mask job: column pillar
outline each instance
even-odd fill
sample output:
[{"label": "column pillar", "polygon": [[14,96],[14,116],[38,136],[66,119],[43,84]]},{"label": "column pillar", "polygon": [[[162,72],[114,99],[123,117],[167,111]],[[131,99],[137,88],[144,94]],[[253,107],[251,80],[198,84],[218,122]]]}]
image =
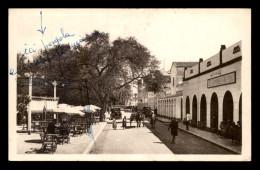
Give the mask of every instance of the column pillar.
[{"label": "column pillar", "polygon": [[206,127],[210,128],[211,124],[211,118],[210,120],[211,112],[211,107],[210,109],[211,102],[210,97],[209,100],[208,98],[206,102],[208,103],[206,103],[207,105],[206,111],[207,109],[206,114]]},{"label": "column pillar", "polygon": [[223,120],[223,100],[224,96],[218,96],[218,128],[220,131],[220,125]]},{"label": "column pillar", "polygon": [[28,132],[28,135],[32,134],[31,133],[31,112],[32,98],[32,75],[30,72],[29,83],[29,97],[30,99],[29,106],[28,110],[29,108],[28,113],[28,130],[27,128]]},{"label": "column pillar", "polygon": [[201,102],[199,97],[198,95],[198,99],[196,100],[198,100],[197,107],[197,121],[200,121],[200,102]]},{"label": "column pillar", "polygon": [[[233,109],[234,109],[233,112],[233,120],[236,124],[239,119],[239,99],[238,101],[234,101],[233,105],[234,106]],[[232,99],[234,100],[234,98]]]},{"label": "column pillar", "polygon": [[56,85],[57,85],[56,81],[53,82],[54,88],[54,100],[56,100]]}]

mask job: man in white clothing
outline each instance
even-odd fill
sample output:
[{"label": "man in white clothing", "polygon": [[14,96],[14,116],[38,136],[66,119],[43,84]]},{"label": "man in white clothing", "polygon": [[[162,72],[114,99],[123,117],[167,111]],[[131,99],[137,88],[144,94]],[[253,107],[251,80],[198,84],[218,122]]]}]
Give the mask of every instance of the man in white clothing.
[{"label": "man in white clothing", "polygon": [[190,118],[190,114],[188,112],[186,115],[186,130],[189,130]]}]

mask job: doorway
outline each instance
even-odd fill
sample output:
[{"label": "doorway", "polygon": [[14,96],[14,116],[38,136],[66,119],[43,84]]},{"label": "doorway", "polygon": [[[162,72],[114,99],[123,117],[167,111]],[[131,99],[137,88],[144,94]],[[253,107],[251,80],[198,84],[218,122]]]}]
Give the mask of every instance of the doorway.
[{"label": "doorway", "polygon": [[232,123],[233,119],[233,99],[232,95],[230,91],[227,91],[224,96],[223,103],[223,121],[228,121],[229,119]]},{"label": "doorway", "polygon": [[206,99],[205,95],[203,94],[201,98],[200,107],[200,122],[204,124],[205,126],[206,124],[206,112],[207,108]]},{"label": "doorway", "polygon": [[216,128],[217,130],[218,124],[218,98],[216,93],[214,92],[212,95],[211,99],[210,110],[211,114],[210,115],[211,124],[210,125],[211,128]]}]

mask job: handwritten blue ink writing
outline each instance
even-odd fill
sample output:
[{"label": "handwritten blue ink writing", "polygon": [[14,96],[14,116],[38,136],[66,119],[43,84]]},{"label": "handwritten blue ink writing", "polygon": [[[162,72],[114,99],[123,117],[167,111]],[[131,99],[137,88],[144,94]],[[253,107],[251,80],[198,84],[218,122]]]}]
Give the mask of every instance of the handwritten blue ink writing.
[{"label": "handwritten blue ink writing", "polygon": [[[86,38],[80,39],[74,43],[70,43],[72,44],[68,43],[68,44],[70,47],[70,49],[74,48],[75,46],[80,45],[81,42],[83,42],[88,38],[92,38],[97,35],[95,34],[97,33],[93,33],[91,34],[86,36]],[[99,34],[104,34],[104,32],[103,32]]]},{"label": "handwritten blue ink writing", "polygon": [[[90,123],[90,131],[87,131],[87,135],[92,138],[93,142],[94,140],[94,144],[95,146],[95,142],[93,132],[92,126]],[[90,105],[87,105],[87,112],[90,112]],[[84,107],[84,112],[85,110],[85,105]]]},{"label": "handwritten blue ink writing", "polygon": [[43,36],[46,29],[46,26],[43,30],[42,27],[42,11],[40,11],[41,19],[41,30],[36,30],[42,33]]},{"label": "handwritten blue ink writing", "polygon": [[[32,48],[29,48],[27,53],[27,48],[25,48],[24,53],[22,56],[27,55],[31,53],[37,52],[36,51],[36,50]],[[25,45],[27,45],[26,43]],[[35,45],[34,43],[33,45]],[[28,54],[28,52],[29,52],[29,53]]]},{"label": "handwritten blue ink writing", "polygon": [[45,49],[47,49],[49,47],[54,46],[52,45],[56,44],[60,45],[60,42],[65,38],[69,37],[73,37],[74,35],[75,34],[70,35],[69,33],[65,33],[64,35],[64,31],[62,27],[60,30],[60,31],[62,35],[62,37],[55,37],[57,38],[53,41],[49,41],[51,42],[47,43],[47,45],[45,45],[42,39],[41,41]]},{"label": "handwritten blue ink writing", "polygon": [[10,74],[9,72],[10,75],[14,75],[18,73],[14,73],[14,69],[12,67],[10,70]]}]

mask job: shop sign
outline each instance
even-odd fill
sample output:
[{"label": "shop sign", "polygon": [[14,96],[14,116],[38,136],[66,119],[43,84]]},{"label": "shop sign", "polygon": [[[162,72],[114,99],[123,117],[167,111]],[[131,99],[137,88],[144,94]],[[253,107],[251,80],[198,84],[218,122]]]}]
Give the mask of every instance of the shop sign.
[{"label": "shop sign", "polygon": [[207,87],[210,88],[220,86],[229,84],[236,83],[236,72],[232,72],[230,73],[213,78],[209,79],[208,79],[207,83]]}]

